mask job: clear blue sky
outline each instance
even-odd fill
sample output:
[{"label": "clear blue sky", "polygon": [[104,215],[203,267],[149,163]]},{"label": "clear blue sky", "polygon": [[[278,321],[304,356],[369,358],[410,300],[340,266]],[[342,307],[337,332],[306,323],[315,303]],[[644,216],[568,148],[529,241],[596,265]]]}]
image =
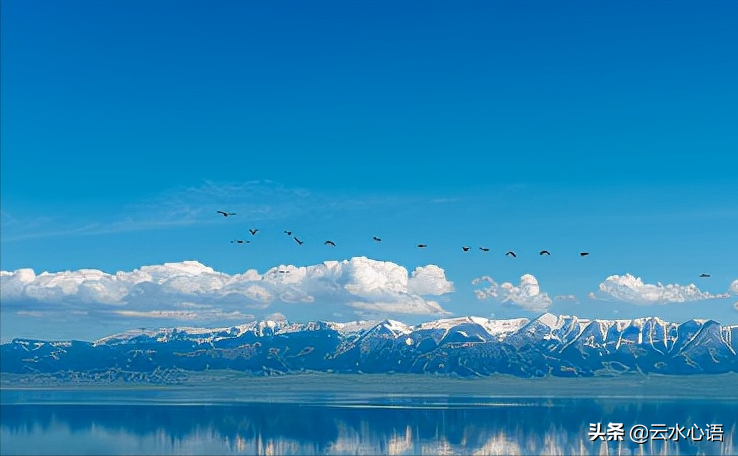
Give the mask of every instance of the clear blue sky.
[{"label": "clear blue sky", "polygon": [[[431,296],[450,315],[535,316],[530,308],[475,295],[471,280],[486,275],[518,287],[522,274],[532,274],[552,301],[546,310],[602,319],[656,315],[675,320],[697,317],[737,323],[736,297],[647,304],[597,288],[610,276],[631,274],[647,284],[682,289],[693,282],[702,294],[723,295],[738,276],[738,5],[735,1],[618,2],[528,2],[32,1],[6,0],[1,5],[0,261],[3,272],[29,268],[37,273],[99,269],[109,274],[191,259],[229,275],[287,264],[306,266],[363,256],[413,269],[430,264],[441,266],[455,291]],[[83,313],[96,304],[70,304],[78,295],[37,298],[22,293],[2,297],[3,340],[12,325],[29,333],[62,317],[46,310],[71,307]],[[277,310],[290,318],[354,318],[352,312],[325,312],[316,296],[312,306],[241,310],[235,301],[223,309],[257,316]],[[300,248],[281,232],[292,229],[307,242]],[[438,317],[378,312],[405,321]],[[149,325],[184,324],[148,315]],[[253,243],[236,247],[228,241],[249,236]],[[221,208],[239,213],[227,220],[214,212]],[[158,302],[138,312],[164,310]],[[520,253],[516,260],[503,256],[509,249]],[[338,243],[335,249],[321,245],[328,238]],[[262,229],[256,237],[245,232],[250,227]],[[553,299],[572,294],[577,300]]]}]

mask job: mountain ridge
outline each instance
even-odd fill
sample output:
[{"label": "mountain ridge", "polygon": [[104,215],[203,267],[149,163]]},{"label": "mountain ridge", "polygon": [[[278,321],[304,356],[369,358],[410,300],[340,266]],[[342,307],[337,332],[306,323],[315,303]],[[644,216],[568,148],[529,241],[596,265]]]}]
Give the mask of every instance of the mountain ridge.
[{"label": "mountain ridge", "polygon": [[498,374],[509,374],[521,377],[591,377],[629,372],[680,375],[738,372],[738,325],[721,326],[716,320],[692,319],[679,324],[652,317],[623,320],[603,320],[545,313],[538,317],[496,320],[473,316],[440,319],[415,325],[407,325],[397,320],[338,322],[316,321],[296,323],[285,320],[262,320],[229,327],[215,328],[178,327],[153,330],[130,330],[91,341],[48,341],[29,339],[16,339],[0,346],[0,371],[18,374],[89,374],[108,372],[114,378],[128,378],[133,373],[230,369],[264,375],[306,372],[443,374],[465,377],[482,377]]}]

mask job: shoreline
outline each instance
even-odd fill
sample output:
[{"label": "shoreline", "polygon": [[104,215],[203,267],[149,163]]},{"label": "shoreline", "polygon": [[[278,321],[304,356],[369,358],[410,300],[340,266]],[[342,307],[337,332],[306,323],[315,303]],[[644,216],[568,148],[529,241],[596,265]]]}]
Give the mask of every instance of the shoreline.
[{"label": "shoreline", "polygon": [[0,402],[4,403],[11,396],[28,396],[43,401],[57,395],[84,401],[86,396],[111,398],[132,396],[142,400],[158,401],[233,402],[281,402],[300,397],[309,398],[343,397],[347,399],[360,397],[451,398],[528,398],[535,399],[558,398],[624,398],[648,400],[691,399],[709,399],[738,400],[738,373],[689,376],[661,376],[623,375],[615,377],[568,378],[557,377],[523,378],[502,375],[482,378],[459,378],[425,375],[399,374],[358,374],[306,373],[275,376],[255,376],[235,371],[210,371],[206,373],[188,373],[187,378],[177,384],[76,382],[66,381],[40,381],[29,383],[21,381],[39,378],[15,374],[0,375]]}]

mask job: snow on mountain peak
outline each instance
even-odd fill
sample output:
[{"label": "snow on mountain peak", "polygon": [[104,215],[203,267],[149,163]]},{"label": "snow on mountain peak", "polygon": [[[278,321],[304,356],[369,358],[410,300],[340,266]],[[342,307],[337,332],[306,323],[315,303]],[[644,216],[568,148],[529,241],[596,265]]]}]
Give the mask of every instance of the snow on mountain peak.
[{"label": "snow on mountain peak", "polygon": [[501,336],[513,333],[528,324],[530,320],[526,318],[515,318],[517,319],[495,320],[487,320],[483,323],[480,323],[487,331],[490,335]]},{"label": "snow on mountain peak", "polygon": [[330,322],[326,323],[337,331],[344,334],[360,332],[369,330],[381,323],[377,321],[363,321],[354,321],[342,323]]},{"label": "snow on mountain peak", "polygon": [[408,334],[412,332],[412,328],[408,326],[401,322],[391,319],[387,319],[382,322],[382,325],[397,335],[402,334]]},{"label": "snow on mountain peak", "polygon": [[422,323],[416,326],[416,329],[426,330],[427,329],[449,329],[457,325],[467,322],[473,321],[472,318],[479,318],[477,317],[459,317],[455,318],[439,319],[434,321],[426,322]]},{"label": "snow on mountain peak", "polygon": [[[532,377],[551,375],[586,376],[610,375],[626,371],[672,375],[707,373],[723,373],[735,371],[737,326],[722,326],[711,320],[689,320],[681,324],[667,323],[662,328],[655,317],[630,320],[589,320],[546,313],[525,325],[526,319],[495,321],[477,317],[465,317],[439,320],[411,327],[395,320],[387,319],[372,326],[367,322],[331,323],[326,322],[290,323],[270,320],[254,321],[244,325],[215,329],[183,327],[154,330],[129,331],[95,341],[91,348],[107,345],[91,361],[94,369],[124,369],[129,370],[174,367],[187,370],[228,369],[261,372],[277,369],[285,373],[305,371],[439,373],[467,376],[485,376],[501,373]],[[79,368],[90,369],[87,363],[80,364],[81,357],[87,355],[90,345],[84,342],[65,343],[15,339],[11,344],[3,345],[3,368],[18,373],[27,371],[30,363],[49,372],[72,372]],[[511,336],[489,338],[481,328],[506,326],[513,329]],[[586,332],[576,330],[587,322]]]},{"label": "snow on mountain peak", "polygon": [[536,321],[540,322],[545,325],[551,328],[556,328],[559,324],[560,319],[559,317],[548,312],[546,312],[536,319]]}]

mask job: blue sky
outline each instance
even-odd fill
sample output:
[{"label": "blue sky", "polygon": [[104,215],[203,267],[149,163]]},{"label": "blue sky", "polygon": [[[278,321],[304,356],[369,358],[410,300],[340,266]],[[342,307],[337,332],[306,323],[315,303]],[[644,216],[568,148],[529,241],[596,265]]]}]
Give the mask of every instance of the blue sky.
[{"label": "blue sky", "polygon": [[[10,1],[1,4],[0,266],[3,271],[2,338],[51,334],[61,337],[96,337],[132,326],[232,324],[235,320],[279,313],[296,320],[390,317],[409,322],[462,315],[508,318],[551,312],[594,318],[630,318],[654,315],[673,320],[697,317],[738,324],[737,297],[728,290],[738,277],[738,133],[738,58],[735,2],[187,2]],[[309,267],[331,260],[346,261],[333,286],[355,293],[316,292],[312,268],[294,285],[271,285],[257,304],[244,289],[266,279],[254,276],[237,290],[191,293],[177,287],[143,293],[146,298],[134,306],[130,279],[95,279],[97,287],[124,286],[125,294],[107,304],[81,298],[79,269],[97,269],[112,275],[151,266],[195,260],[222,277],[286,265]],[[444,271],[426,278],[438,286],[435,295],[416,283],[397,290],[383,281],[389,264],[407,269],[408,279],[416,268],[435,264]],[[216,279],[199,269],[176,272],[160,272],[198,283]],[[279,298],[287,289],[311,296],[314,302],[299,306]],[[525,286],[524,274],[533,275],[541,291],[514,294]],[[287,228],[305,239],[301,247],[282,233]],[[35,274],[24,283],[14,271],[28,268]],[[238,212],[227,220],[214,212],[223,209]],[[182,308],[210,310],[207,319],[193,310],[180,314]],[[57,275],[55,281],[37,278],[44,270]],[[229,243],[235,238],[250,238],[248,246]],[[336,241],[336,249],[322,245],[327,238]],[[246,229],[261,228],[253,238]]]}]

